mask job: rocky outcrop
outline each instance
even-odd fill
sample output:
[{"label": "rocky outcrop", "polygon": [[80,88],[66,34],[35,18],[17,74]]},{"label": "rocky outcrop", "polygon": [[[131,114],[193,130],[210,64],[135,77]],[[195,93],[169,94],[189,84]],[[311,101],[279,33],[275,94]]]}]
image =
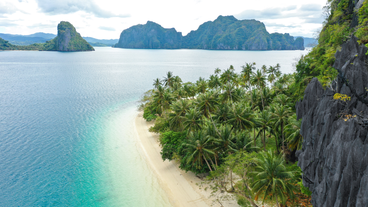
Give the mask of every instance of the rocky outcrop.
[{"label": "rocky outcrop", "polygon": [[[339,72],[337,79],[329,86],[325,90],[316,78],[312,79],[305,91],[304,99],[296,104],[298,118],[302,118],[301,134],[304,138],[302,150],[297,152],[298,160],[298,164],[301,168],[303,172],[303,184],[312,191],[312,204],[316,207],[329,207],[334,206],[338,207],[355,206],[359,207],[368,206],[368,101],[368,72],[366,63],[367,59],[366,53],[367,49],[364,45],[360,46],[357,42],[357,38],[352,37],[349,41],[342,45],[342,49],[335,54],[336,59],[334,66]],[[336,93],[349,95],[350,100],[341,100],[334,96]]]},{"label": "rocky outcrop", "polygon": [[121,33],[119,41],[114,47],[129,48],[170,49],[174,48],[223,50],[304,50],[304,42],[303,38],[295,39],[288,34],[281,34],[277,33],[271,34],[268,33],[265,26],[262,22],[255,20],[239,20],[232,16],[219,16],[216,20],[203,23],[197,30],[191,32],[183,38],[182,34],[174,29],[165,29],[158,24],[149,21],[144,25],[137,25],[127,29]]},{"label": "rocky outcrop", "polygon": [[182,34],[174,29],[165,29],[160,25],[153,22],[149,21],[144,25],[137,25],[129,28],[121,33],[119,41],[114,47],[126,48],[153,49],[177,49],[181,47]]},{"label": "rocky outcrop", "polygon": [[58,28],[58,33],[56,37],[55,38],[51,40],[46,42],[44,46],[44,50],[53,51],[69,51],[67,52],[76,51],[94,51],[94,49],[87,41],[82,38],[80,34],[76,31],[75,27],[70,23],[65,21],[63,21],[58,24],[57,30]]}]

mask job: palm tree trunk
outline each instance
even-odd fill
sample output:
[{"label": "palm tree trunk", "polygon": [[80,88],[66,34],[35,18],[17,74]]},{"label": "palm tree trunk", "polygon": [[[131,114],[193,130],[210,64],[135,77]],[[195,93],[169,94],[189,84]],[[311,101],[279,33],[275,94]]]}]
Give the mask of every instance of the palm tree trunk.
[{"label": "palm tree trunk", "polygon": [[215,171],[216,170],[217,170],[215,165],[212,159],[211,158],[210,156],[209,158],[210,160]]},{"label": "palm tree trunk", "polygon": [[232,179],[232,169],[230,169],[230,181],[231,187],[231,191],[235,191],[234,190]]},{"label": "palm tree trunk", "polygon": [[281,122],[281,128],[282,142],[282,146],[283,154],[285,150],[284,143],[284,139],[283,126],[283,122]]},{"label": "palm tree trunk", "polygon": [[276,195],[276,203],[277,207],[279,207],[278,197]]},{"label": "palm tree trunk", "polygon": [[262,107],[262,112],[264,109],[264,103],[263,96],[262,92],[263,94],[263,90],[261,87],[260,91],[261,95]]},{"label": "palm tree trunk", "polygon": [[212,171],[213,171],[206,158],[204,154],[203,155],[203,156],[211,172]]},{"label": "palm tree trunk", "polygon": [[276,146],[277,154],[279,154],[279,152],[278,139],[276,135],[275,136],[275,142]]},{"label": "palm tree trunk", "polygon": [[256,139],[255,132],[256,134],[255,129],[255,128],[253,128],[254,130],[254,147],[256,147]]},{"label": "palm tree trunk", "polygon": [[264,137],[263,135],[263,138],[264,142],[263,140],[264,147],[264,151],[266,151],[266,144],[265,139],[266,141],[265,133],[265,129],[263,132]]}]

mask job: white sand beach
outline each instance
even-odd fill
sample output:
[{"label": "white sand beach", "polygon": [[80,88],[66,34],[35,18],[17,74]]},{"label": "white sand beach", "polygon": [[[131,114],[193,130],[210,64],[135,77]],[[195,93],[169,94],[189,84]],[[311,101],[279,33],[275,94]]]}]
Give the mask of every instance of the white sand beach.
[{"label": "white sand beach", "polygon": [[[142,116],[143,114],[141,111],[135,119],[135,128],[138,135],[139,141],[145,155],[147,162],[157,176],[161,186],[167,194],[173,206],[178,207],[199,207],[222,206],[218,203],[212,201],[215,199],[209,197],[211,192],[199,188],[196,184],[202,181],[196,177],[194,173],[182,171],[174,161],[163,161],[160,154],[161,149],[158,140],[159,135],[148,131],[149,127],[153,125],[145,121]],[[238,206],[235,201],[228,201],[222,204],[225,206]]]}]

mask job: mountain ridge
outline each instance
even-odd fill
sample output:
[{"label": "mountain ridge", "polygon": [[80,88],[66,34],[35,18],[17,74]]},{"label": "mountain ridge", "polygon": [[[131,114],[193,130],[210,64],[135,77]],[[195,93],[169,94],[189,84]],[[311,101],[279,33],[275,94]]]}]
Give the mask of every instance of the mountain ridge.
[{"label": "mountain ridge", "polygon": [[186,36],[182,36],[182,32],[177,32],[175,28],[166,29],[154,22],[150,21],[143,25],[135,25],[121,32],[119,42],[113,47],[128,48],[151,49],[198,49],[221,50],[304,50],[304,42],[303,38],[295,38],[286,33],[285,34],[275,33],[271,34],[267,32],[265,25],[261,22],[256,20],[239,20],[232,16],[219,16],[215,21],[208,21],[200,25],[197,30],[190,31]]}]

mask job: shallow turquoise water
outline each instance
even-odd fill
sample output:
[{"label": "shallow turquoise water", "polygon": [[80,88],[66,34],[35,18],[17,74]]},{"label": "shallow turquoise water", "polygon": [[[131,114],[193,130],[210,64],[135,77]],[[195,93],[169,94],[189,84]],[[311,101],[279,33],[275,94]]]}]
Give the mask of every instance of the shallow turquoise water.
[{"label": "shallow turquoise water", "polygon": [[153,206],[170,206],[167,198],[140,152],[133,126],[136,113],[137,100],[146,90],[150,89],[155,78],[164,76],[167,71],[172,71],[186,81],[194,81],[200,77],[207,77],[218,67],[225,70],[232,63],[236,70],[240,71],[245,62],[257,62],[259,66],[280,63],[284,72],[290,72],[295,58],[307,52],[303,51],[268,51],[260,52],[238,51],[172,50],[131,50],[107,48],[96,48],[95,52],[66,53],[56,52],[26,52],[20,51],[0,52],[0,206]]}]

